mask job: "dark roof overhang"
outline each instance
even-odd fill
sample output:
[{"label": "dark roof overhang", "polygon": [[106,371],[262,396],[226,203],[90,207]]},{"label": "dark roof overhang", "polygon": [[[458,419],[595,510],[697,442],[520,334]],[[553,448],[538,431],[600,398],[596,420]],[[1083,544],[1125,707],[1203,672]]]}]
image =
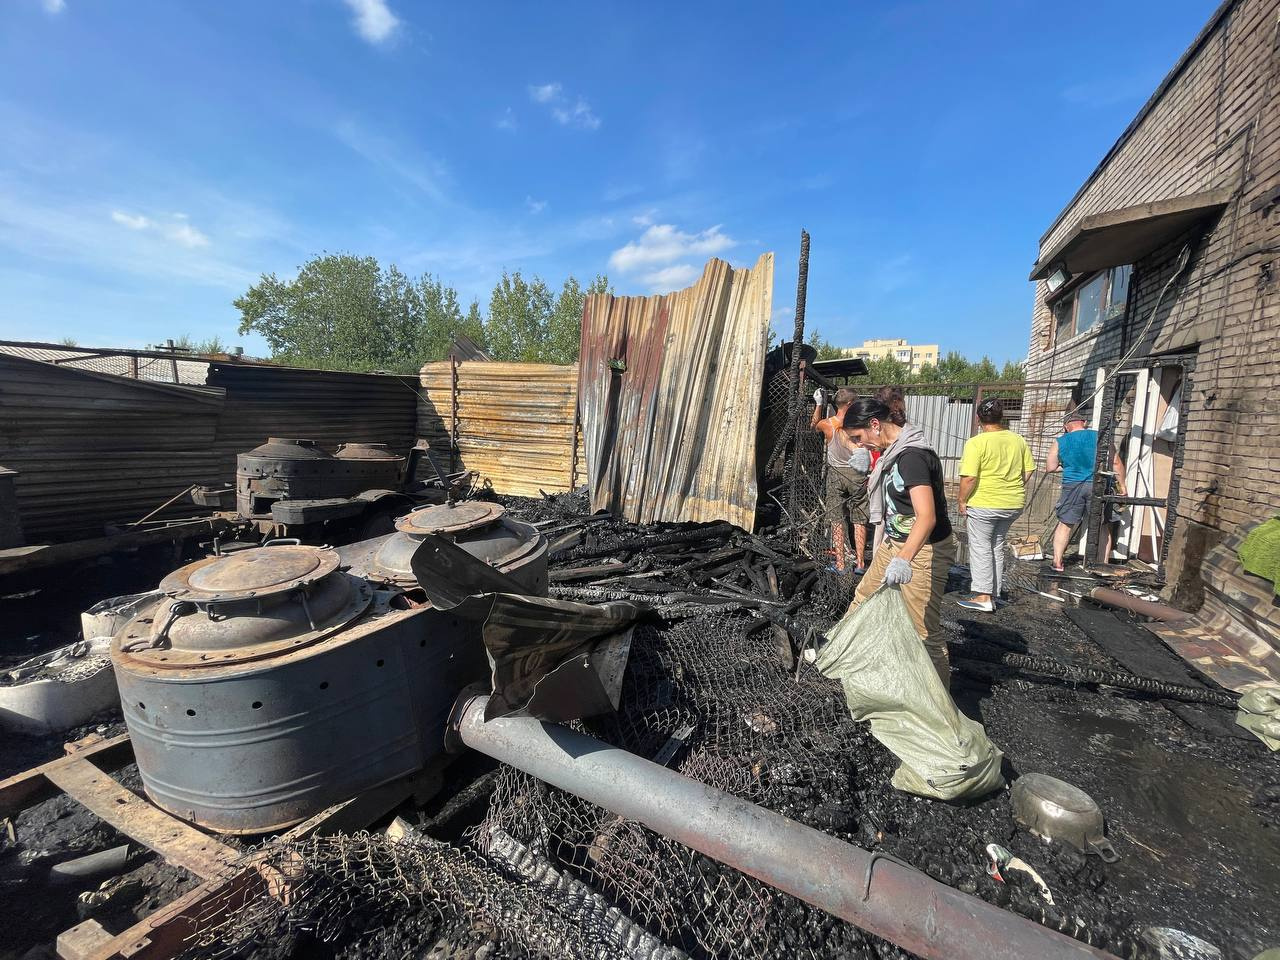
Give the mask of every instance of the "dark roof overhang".
[{"label": "dark roof overhang", "polygon": [[1072,277],[1083,276],[1104,268],[1134,263],[1198,224],[1220,213],[1231,199],[1235,188],[1225,187],[1181,197],[1146,203],[1083,217],[1062,240],[1038,260],[1032,270],[1029,279],[1033,281],[1045,279],[1060,263]]}]

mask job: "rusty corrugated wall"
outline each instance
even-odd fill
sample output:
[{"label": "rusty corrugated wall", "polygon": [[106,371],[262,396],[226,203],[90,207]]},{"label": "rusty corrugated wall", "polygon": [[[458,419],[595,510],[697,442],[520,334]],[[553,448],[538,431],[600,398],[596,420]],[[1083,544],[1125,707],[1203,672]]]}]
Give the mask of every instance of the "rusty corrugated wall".
[{"label": "rusty corrugated wall", "polygon": [[[0,466],[17,471],[15,490],[20,519],[29,543],[102,535],[104,523],[137,520],[191,484],[216,482],[225,474],[213,444],[224,393],[218,389],[146,382],[0,354]],[[182,504],[168,512],[181,512]]]},{"label": "rusty corrugated wall", "polygon": [[582,478],[581,451],[575,456],[575,411],[578,365],[460,361],[445,360],[426,364],[420,372],[421,395],[418,411],[418,436],[425,439],[441,466],[478,471],[500,493],[531,496],[571,490]]},{"label": "rusty corrugated wall", "polygon": [[604,509],[634,522],[727,520],[747,530],[753,527],[757,497],[756,436],[767,332],[772,308],[773,254],[763,254],[751,269],[736,269],[716,258],[709,261],[695,286],[663,296],[627,297],[599,294],[587,298],[584,310],[578,396],[592,510]]}]

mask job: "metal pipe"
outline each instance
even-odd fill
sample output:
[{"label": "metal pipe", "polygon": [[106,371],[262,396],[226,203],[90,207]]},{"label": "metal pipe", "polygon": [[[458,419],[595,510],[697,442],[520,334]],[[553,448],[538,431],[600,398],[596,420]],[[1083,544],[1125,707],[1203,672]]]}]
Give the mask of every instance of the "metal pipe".
[{"label": "metal pipe", "polygon": [[484,722],[485,696],[463,697],[455,707],[450,733],[462,743],[754,877],[918,955],[933,960],[995,960],[1116,958],[1047,928],[947,886],[885,854],[868,852],[735,796],[683,776],[646,759],[561,726],[526,717],[506,717]]},{"label": "metal pipe", "polygon": [[1167,622],[1177,622],[1191,619],[1193,614],[1162,603],[1141,599],[1114,589],[1102,587],[1095,587],[1089,591],[1089,596],[1100,603],[1149,617],[1156,620]]}]

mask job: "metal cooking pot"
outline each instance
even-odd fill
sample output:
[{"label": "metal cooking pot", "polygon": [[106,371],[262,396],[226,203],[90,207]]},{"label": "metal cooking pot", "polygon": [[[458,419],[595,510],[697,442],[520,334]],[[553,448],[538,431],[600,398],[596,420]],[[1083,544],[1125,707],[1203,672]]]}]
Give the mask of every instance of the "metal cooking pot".
[{"label": "metal cooking pot", "polygon": [[1031,832],[1048,840],[1061,840],[1083,852],[1097,854],[1104,862],[1111,863],[1119,859],[1113,847],[1104,834],[1104,817],[1097,803],[1084,791],[1064,781],[1044,774],[1030,773],[1019,777],[1010,789],[1014,815],[1016,822]]}]

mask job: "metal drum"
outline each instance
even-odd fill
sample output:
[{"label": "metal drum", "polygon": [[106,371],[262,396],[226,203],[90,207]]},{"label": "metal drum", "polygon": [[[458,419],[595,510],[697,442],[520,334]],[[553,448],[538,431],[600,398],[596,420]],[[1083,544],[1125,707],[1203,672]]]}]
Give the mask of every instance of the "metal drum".
[{"label": "metal drum", "polygon": [[171,574],[159,585],[163,596],[140,610],[113,638],[112,656],[125,717],[146,792],[155,804],[185,819],[220,832],[258,834],[286,827],[375,785],[416,772],[443,749],[443,731],[452,700],[464,685],[487,678],[488,668],[477,627],[436,609],[408,604],[400,590],[346,572],[336,551],[328,548],[280,544],[198,561]]},{"label": "metal drum", "polygon": [[508,518],[502,505],[485,501],[464,501],[428,506],[397,519],[395,533],[339,548],[343,564],[352,572],[369,580],[409,588],[417,585],[409,563],[425,534],[446,536],[469,553],[510,575],[530,595],[545,596],[547,592],[547,541],[533,526]]}]

